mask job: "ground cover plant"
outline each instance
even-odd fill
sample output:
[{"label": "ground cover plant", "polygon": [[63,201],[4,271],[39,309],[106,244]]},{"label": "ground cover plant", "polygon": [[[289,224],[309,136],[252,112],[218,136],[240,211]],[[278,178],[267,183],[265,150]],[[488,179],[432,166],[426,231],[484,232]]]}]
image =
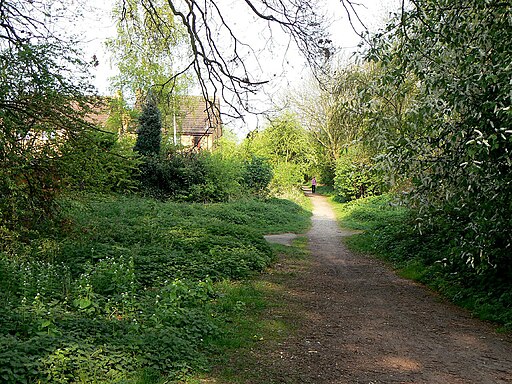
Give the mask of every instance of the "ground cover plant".
[{"label": "ground cover plant", "polygon": [[[232,285],[225,287],[231,293],[225,301],[228,307],[237,309],[231,319],[232,325],[222,338],[216,339],[213,358],[214,367],[211,371],[195,376],[191,383],[217,382],[222,383],[272,383],[281,373],[273,369],[273,353],[287,337],[294,334],[301,322],[306,320],[302,318],[296,306],[290,304],[290,292],[286,285],[290,278],[299,276],[310,267],[311,259],[309,250],[307,249],[308,241],[306,237],[297,237],[290,245],[270,244],[277,255],[278,260],[275,266],[256,278],[242,284]],[[262,369],[262,361],[266,362]]]},{"label": "ground cover plant", "polygon": [[165,202],[135,197],[81,195],[61,202],[64,218],[62,228],[43,237],[40,233],[28,243],[13,246],[0,255],[0,304],[3,309],[0,314],[0,379],[6,383],[157,383],[183,379],[192,371],[205,368],[209,349],[220,338],[225,338],[226,325],[245,308],[244,297],[236,292],[236,282],[266,268],[274,259],[274,254],[261,235],[265,233],[304,230],[308,225],[309,214],[297,204],[280,199],[251,200],[209,205]]},{"label": "ground cover plant", "polygon": [[457,253],[456,240],[460,233],[453,229],[443,227],[420,232],[415,225],[416,214],[390,195],[356,200],[348,203],[334,203],[336,212],[342,226],[363,230],[362,234],[356,235],[347,239],[348,246],[356,251],[372,254],[389,261],[405,277],[414,279],[430,286],[454,302],[471,310],[482,319],[494,321],[503,325],[505,329],[512,330],[512,288],[511,284],[488,275],[484,275],[470,266],[461,269],[461,263],[452,262],[452,253]]}]

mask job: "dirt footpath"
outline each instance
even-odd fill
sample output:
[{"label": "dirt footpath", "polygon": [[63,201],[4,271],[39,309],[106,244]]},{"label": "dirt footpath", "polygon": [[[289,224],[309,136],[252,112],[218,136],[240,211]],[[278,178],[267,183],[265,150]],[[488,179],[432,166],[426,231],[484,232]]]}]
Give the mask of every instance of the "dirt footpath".
[{"label": "dirt footpath", "polygon": [[313,227],[307,235],[313,258],[312,267],[286,283],[292,311],[301,311],[301,323],[296,332],[267,354],[259,366],[265,382],[272,383],[444,383],[466,383],[485,384],[512,383],[512,338],[495,333],[492,326],[474,319],[465,311],[443,301],[424,287],[398,277],[382,262],[352,254],[342,243],[342,237],[348,234],[338,228],[330,205],[324,197],[312,196],[314,206]]}]

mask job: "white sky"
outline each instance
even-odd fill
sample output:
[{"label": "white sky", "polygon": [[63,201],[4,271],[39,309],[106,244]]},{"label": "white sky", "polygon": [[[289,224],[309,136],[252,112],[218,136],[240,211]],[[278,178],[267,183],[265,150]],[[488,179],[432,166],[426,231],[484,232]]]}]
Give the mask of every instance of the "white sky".
[{"label": "white sky", "polygon": [[[287,38],[278,30],[271,29],[265,24],[252,21],[247,18],[247,8],[240,7],[243,3],[239,0],[222,0],[231,16],[226,19],[233,23],[233,27],[243,41],[248,43],[260,52],[257,63],[255,59],[247,63],[258,80],[270,80],[269,84],[251,100],[251,106],[256,109],[266,109],[265,105],[270,105],[270,99],[281,93],[289,87],[296,84],[309,76],[309,72],[296,49],[292,46],[287,49]],[[111,11],[114,0],[93,0],[88,2],[89,9],[84,10],[85,22],[75,31],[83,37],[85,50],[87,60],[95,54],[99,61],[99,65],[92,71],[95,78],[93,82],[101,94],[108,95],[113,93],[109,90],[108,78],[116,73],[115,69],[111,67],[109,56],[104,47],[105,40],[115,34],[114,24],[111,18]],[[344,10],[339,0],[318,0],[317,5],[325,4],[331,23],[332,38],[336,46],[344,48],[346,58],[354,51],[359,41],[358,37],[351,27]],[[387,16],[390,12],[399,8],[401,0],[359,0],[358,15],[369,28],[375,30]],[[237,132],[241,136],[265,123],[265,119],[249,115],[244,123],[238,122],[232,125]],[[273,48],[265,45],[267,38],[271,32],[277,41]]]}]

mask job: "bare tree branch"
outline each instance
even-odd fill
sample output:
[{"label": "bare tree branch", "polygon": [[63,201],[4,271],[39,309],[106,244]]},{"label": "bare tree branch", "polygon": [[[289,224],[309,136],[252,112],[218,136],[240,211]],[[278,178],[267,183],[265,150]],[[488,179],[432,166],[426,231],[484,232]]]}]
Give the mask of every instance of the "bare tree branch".
[{"label": "bare tree branch", "polygon": [[[207,108],[215,116],[216,98],[222,98],[230,111],[229,116],[234,118],[241,117],[248,108],[246,102],[247,96],[255,93],[269,80],[256,78],[247,65],[246,50],[257,61],[258,52],[242,41],[233,27],[234,21],[230,18],[224,0],[165,0],[165,3],[184,28],[188,37],[189,58],[183,66],[167,83],[173,82],[179,76],[189,69],[193,70],[198,81],[201,92],[208,104]],[[243,4],[247,9],[247,14],[254,15],[257,19],[268,22],[269,28],[280,27],[303,53],[307,61],[314,70],[320,70],[331,57],[333,53],[332,43],[325,29],[324,19],[318,10],[319,5],[308,0],[243,0]],[[139,0],[153,23],[165,23],[158,14],[158,0]],[[123,0],[123,9],[129,9],[128,0]],[[127,12],[122,12],[120,17],[127,18]],[[351,6],[350,0],[341,0],[347,2]]]}]

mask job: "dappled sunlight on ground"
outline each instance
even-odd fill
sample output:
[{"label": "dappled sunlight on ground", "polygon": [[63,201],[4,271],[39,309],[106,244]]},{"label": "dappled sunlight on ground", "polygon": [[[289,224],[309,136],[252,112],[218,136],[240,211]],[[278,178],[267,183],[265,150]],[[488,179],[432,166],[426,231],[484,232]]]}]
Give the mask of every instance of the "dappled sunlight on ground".
[{"label": "dappled sunlight on ground", "polygon": [[[250,383],[339,384],[366,383],[400,383],[445,384],[472,383],[485,384],[512,383],[512,344],[494,333],[487,324],[476,321],[466,312],[441,300],[419,284],[397,277],[383,262],[349,252],[343,244],[342,238],[353,233],[339,228],[327,199],[314,195],[312,199],[314,204],[313,228],[307,235],[313,259],[309,269],[280,281],[288,306],[287,311],[292,312],[300,325],[297,334],[293,334],[273,350],[265,350],[264,355],[258,356],[262,378]],[[274,310],[268,316],[280,314]]]},{"label": "dappled sunlight on ground", "polygon": [[422,365],[418,361],[404,357],[384,357],[382,362],[380,364],[383,368],[400,371],[400,372],[407,371],[419,371],[422,369]]},{"label": "dappled sunlight on ground", "polygon": [[[313,228],[307,234],[311,256],[306,262],[283,258],[272,269],[262,276],[263,289],[278,298],[281,305],[273,305],[267,310],[264,329],[272,335],[260,341],[251,349],[249,357],[235,356],[235,360],[243,359],[243,372],[251,379],[238,381],[218,381],[221,383],[269,384],[274,383],[301,384],[353,384],[357,383],[394,384],[497,384],[512,383],[512,344],[509,336],[495,334],[489,325],[473,319],[467,312],[447,303],[419,284],[398,277],[383,262],[347,251],[342,239],[355,233],[339,228],[328,202],[323,196],[311,195],[314,206]],[[289,325],[297,331],[282,333]]]}]

